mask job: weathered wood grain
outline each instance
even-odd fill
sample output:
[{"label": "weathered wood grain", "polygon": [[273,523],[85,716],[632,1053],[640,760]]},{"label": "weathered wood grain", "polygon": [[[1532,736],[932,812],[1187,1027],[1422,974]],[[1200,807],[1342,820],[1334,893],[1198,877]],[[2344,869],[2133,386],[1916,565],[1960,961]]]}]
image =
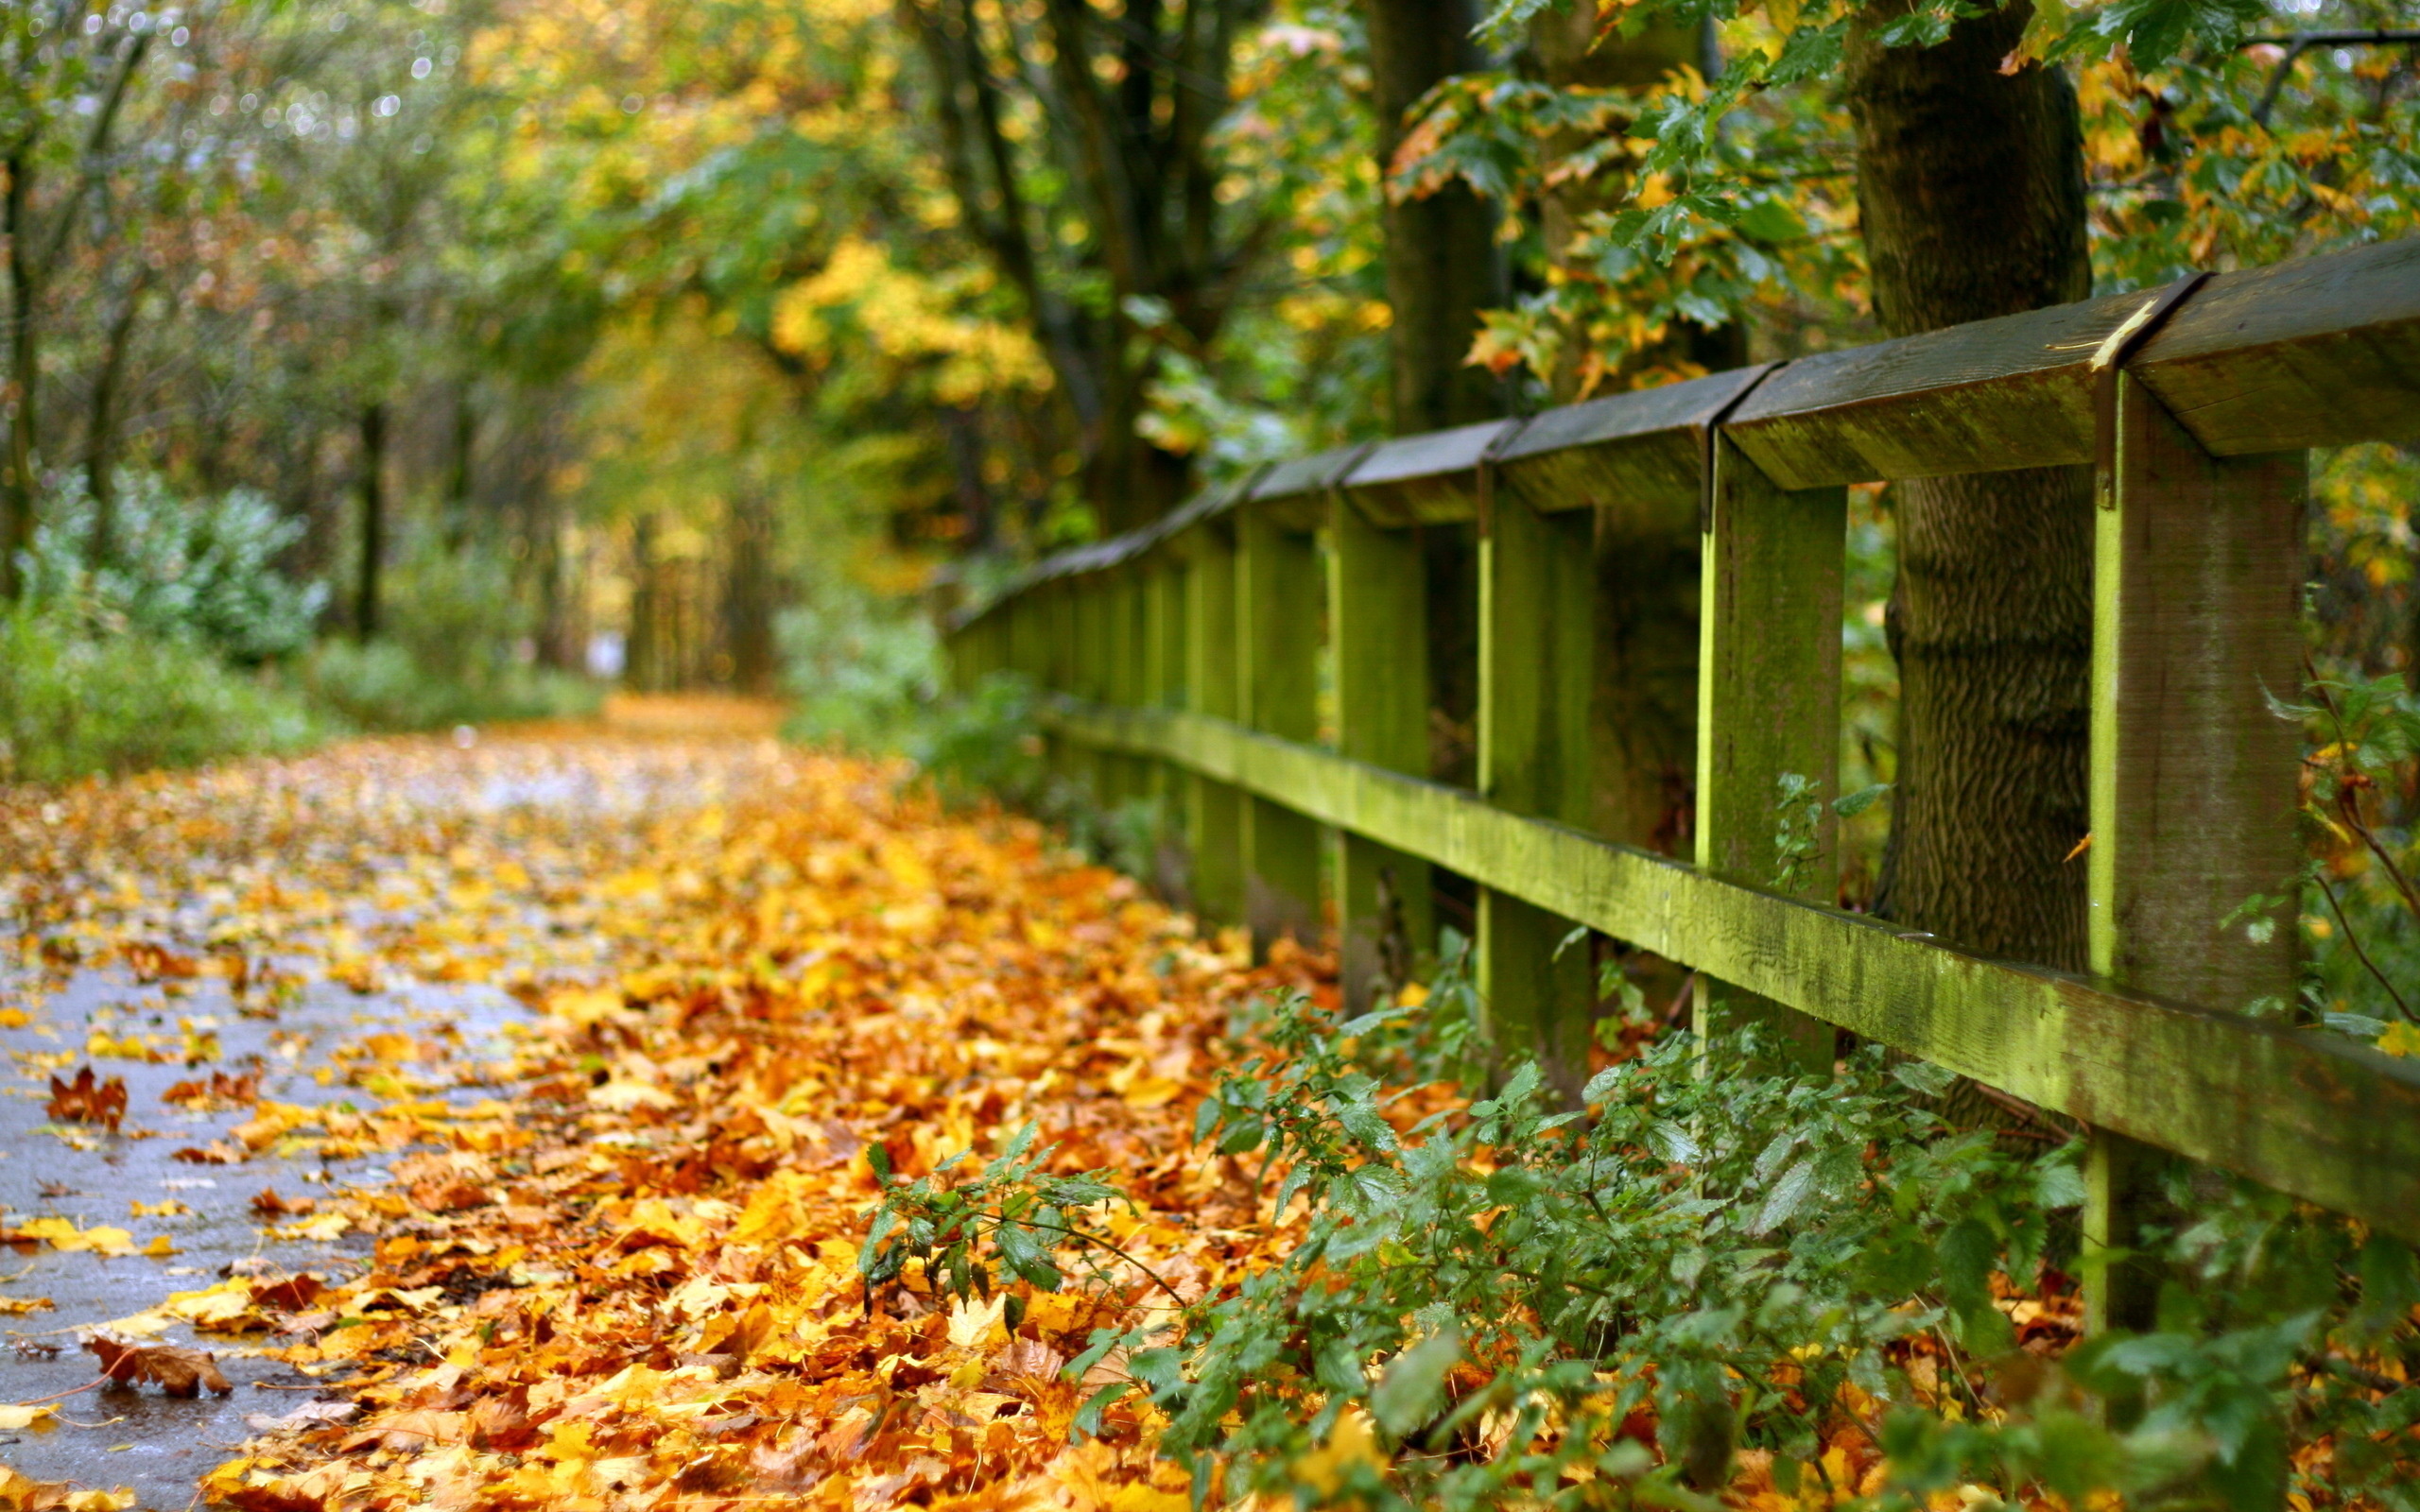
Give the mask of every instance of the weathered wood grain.
[{"label": "weathered wood grain", "polygon": [[2321,257],[2302,259],[2214,278],[2151,338],[2129,367],[2206,452],[2219,455],[2253,455],[2376,439],[2407,440],[2420,435],[2420,238],[2409,238]]},{"label": "weathered wood grain", "polygon": [[1471,520],[1477,509],[1477,466],[1492,445],[1522,424],[1516,421],[1496,421],[1392,439],[1374,446],[1346,474],[1340,485],[1374,524],[1392,528]]},{"label": "weathered wood grain", "polygon": [[[2204,451],[2144,384],[2126,374],[2118,387],[2115,478],[2103,479],[2096,533],[2088,954],[2094,972],[2128,987],[2223,1010],[2289,1005],[2296,988],[2296,809],[2301,731],[2270,711],[2268,697],[2298,687],[2307,459],[2303,452],[2220,459]],[[2158,1172],[2165,1160],[2132,1137],[2096,1132],[2087,1161],[2086,1244],[2131,1250],[2141,1225],[2161,1220]],[[2152,1327],[2161,1274],[2149,1264],[2115,1264],[2086,1293],[2092,1326]],[[2253,920],[2223,921],[2256,895],[2278,900]]]},{"label": "weathered wood grain", "polygon": [[[1185,709],[1198,716],[1231,721],[1239,711],[1238,630],[1236,615],[1236,567],[1231,522],[1206,522],[1190,532],[1194,546],[1184,564],[1187,612]],[[1234,923],[1243,919],[1242,792],[1194,765],[1186,765],[1190,892],[1198,912],[1214,922]]]},{"label": "weathered wood grain", "polygon": [[[1795,491],[1779,489],[1724,435],[1715,440],[1713,491],[1702,555],[1699,747],[1694,838],[1697,864],[1712,875],[1753,884],[1772,884],[1779,866],[1777,800],[1784,773],[1809,779],[1824,800],[1811,835],[1815,852],[1802,864],[1796,892],[1827,902],[1838,891],[1837,819],[1829,803],[1838,794],[1846,491],[1840,485]],[[1834,1057],[1830,1026],[1728,983],[1701,974],[1696,992],[1696,1015],[1701,1036],[1752,1022],[1761,1025],[1776,1063],[1828,1074]]]},{"label": "weathered wood grain", "polygon": [[[1592,815],[1589,714],[1594,672],[1592,515],[1574,513],[1546,516],[1516,500],[1496,500],[1479,548],[1478,787],[1482,796],[1502,810],[1583,826]],[[1574,924],[1512,892],[1482,885],[1478,901],[1476,978],[1490,1040],[1501,1056],[1535,1059],[1564,1100],[1575,1101],[1586,1079],[1594,998],[1590,953],[1580,945],[1560,949]]]},{"label": "weathered wood grain", "polygon": [[1503,813],[1475,796],[1202,717],[1068,706],[1048,715],[1054,729],[1071,738],[1160,754],[1331,823],[1462,872],[1486,885],[2014,1094],[2420,1240],[2420,1062],[2394,1059],[2341,1038],[2182,1005],[2033,967],[1981,959],[1924,940],[1900,938],[1889,924],[1707,876],[1698,868],[1539,820]]},{"label": "weathered wood grain", "polygon": [[[1318,666],[1323,584],[1313,538],[1285,528],[1270,508],[1256,501],[1236,511],[1236,619],[1238,646],[1238,716],[1248,727],[1298,743],[1316,739]],[[1259,953],[1286,934],[1308,944],[1320,936],[1321,838],[1317,824],[1295,807],[1261,796],[1243,802],[1241,837],[1245,917]]]},{"label": "weathered wood grain", "polygon": [[[1340,489],[1332,494],[1327,607],[1335,677],[1338,748],[1348,758],[1419,776],[1427,771],[1429,693],[1426,585],[1419,539],[1409,531],[1380,529]],[[1391,942],[1405,950],[1426,947],[1433,937],[1430,874],[1426,861],[1349,833],[1341,841],[1338,885],[1340,984],[1349,1013],[1366,1012],[1375,988],[1387,974],[1384,955]]]},{"label": "weathered wood grain", "polygon": [[1498,454],[1496,485],[1501,498],[1517,498],[1544,514],[1582,508],[1606,511],[1609,527],[1625,536],[1646,537],[1695,530],[1703,483],[1704,430],[1726,405],[1766,375],[1771,366],[1762,364],[1655,388],[1622,393],[1539,413]]}]

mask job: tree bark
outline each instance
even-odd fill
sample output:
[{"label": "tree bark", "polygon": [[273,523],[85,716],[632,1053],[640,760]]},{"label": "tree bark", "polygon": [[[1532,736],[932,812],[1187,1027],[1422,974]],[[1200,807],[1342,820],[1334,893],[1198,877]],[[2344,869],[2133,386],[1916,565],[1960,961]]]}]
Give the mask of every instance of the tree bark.
[{"label": "tree bark", "polygon": [[94,569],[105,566],[114,554],[116,431],[120,394],[142,301],[148,283],[149,267],[140,263],[123,304],[110,327],[105,343],[103,362],[95,377],[90,403],[86,464],[87,491],[95,509],[87,558]]},{"label": "tree bark", "polygon": [[[1900,559],[1887,626],[1901,675],[1900,751],[1893,822],[1876,911],[1967,949],[2068,969],[2085,965],[2085,868],[2066,859],[2086,832],[2092,536],[2089,469],[2052,468],[1906,482],[1893,487]],[[1873,40],[1888,10],[1864,11],[1852,32],[1847,82],[1857,138],[1859,206],[1878,320],[1893,336],[2083,299],[2090,290],[2080,123],[2073,89],[2062,73],[2036,65],[2002,75],[2031,9],[2024,3],[1962,22],[1935,48],[1884,49]]]},{"label": "tree bark", "polygon": [[[1384,201],[1386,285],[1391,312],[1391,428],[1401,436],[1483,420],[1502,411],[1499,386],[1485,369],[1464,362],[1479,326],[1478,312],[1505,301],[1503,262],[1495,244],[1495,216],[1486,202],[1460,180],[1423,198]],[[1407,112],[1425,94],[1446,77],[1484,67],[1485,60],[1470,35],[1475,19],[1470,0],[1370,0],[1366,8],[1376,126],[1376,159],[1383,180],[1407,132]]]},{"label": "tree bark", "polygon": [[387,445],[388,410],[382,401],[365,405],[359,417],[360,472],[360,534],[355,603],[355,634],[365,644],[378,634],[382,624],[380,597],[386,523],[384,478]]},{"label": "tree bark", "polygon": [[9,244],[9,419],[5,477],[0,479],[0,596],[14,598],[20,590],[19,555],[30,546],[35,522],[37,460],[34,440],[39,374],[36,310],[40,288],[31,244],[32,150],[27,144],[6,158],[5,232]]}]

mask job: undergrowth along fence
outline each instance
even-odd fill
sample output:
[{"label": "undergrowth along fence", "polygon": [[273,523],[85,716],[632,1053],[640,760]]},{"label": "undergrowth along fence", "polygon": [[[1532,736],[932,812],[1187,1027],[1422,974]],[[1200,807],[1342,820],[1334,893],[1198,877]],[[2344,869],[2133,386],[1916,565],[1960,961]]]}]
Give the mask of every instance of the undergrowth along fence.
[{"label": "undergrowth along fence", "polygon": [[[2071,304],[1487,423],[1295,458],[1199,497],[1153,527],[1053,556],[951,627],[952,675],[963,685],[1012,669],[1046,690],[1050,760],[1110,801],[1166,799],[1187,898],[1208,917],[1310,936],[1322,921],[1323,826],[1341,833],[1332,898],[1349,984],[1369,979],[1392,927],[1424,937],[1431,865],[1477,884],[1477,986],[1497,1042],[1533,1050],[1553,1074],[1582,1063],[1594,991],[1582,953],[1556,949],[1577,923],[1683,964],[1716,983],[1810,1065],[1828,1066],[1835,1024],[2089,1125],[2085,1243],[2123,1246],[2169,1151],[2420,1240],[2420,1063],[2245,1010],[2295,996],[2298,730],[2267,706],[2299,685],[2308,447],[2420,437],[2420,239]],[[1835,907],[1836,838],[1828,806],[1792,896],[1777,892],[1776,784],[1789,772],[1836,789],[1847,484],[2080,463],[2098,466],[2090,747],[2089,977],[1979,956]],[[1693,864],[1591,833],[1594,531],[1698,538],[1700,569]],[[1430,687],[1420,528],[1470,522],[1478,536],[1476,782],[1470,789],[1428,782]],[[2150,1280],[2119,1270],[2091,1292],[2096,1324],[2147,1318]],[[2247,927],[2241,905],[2273,897],[2271,928]]]}]

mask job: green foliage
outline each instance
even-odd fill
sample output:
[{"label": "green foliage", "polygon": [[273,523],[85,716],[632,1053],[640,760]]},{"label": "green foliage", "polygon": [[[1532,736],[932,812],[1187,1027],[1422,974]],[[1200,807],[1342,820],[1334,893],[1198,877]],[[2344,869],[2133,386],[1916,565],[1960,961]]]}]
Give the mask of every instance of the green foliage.
[{"label": "green foliage", "polygon": [[324,585],[296,581],[282,570],[279,558],[303,531],[302,522],[282,516],[265,496],[238,488],[216,498],[181,497],[157,472],[123,472],[117,475],[107,560],[94,561],[97,512],[79,473],[55,478],[26,563],[26,593],[33,601],[71,608],[99,634],[129,630],[152,639],[187,639],[237,662],[252,664],[291,654],[306,644],[327,594]]},{"label": "green foliage", "polygon": [[56,782],[164,766],[190,765],[230,754],[297,749],[314,743],[327,732],[321,720],[288,693],[230,667],[188,638],[129,631],[97,637],[59,610],[25,604],[0,611],[0,781]]},{"label": "green foliage", "polygon": [[[1871,1435],[1891,1459],[1882,1506],[1916,1508],[1927,1495],[1977,1482],[2000,1493],[2123,1491],[2136,1506],[2261,1504],[2288,1476],[2288,1436],[2336,1435],[2331,1491],[2413,1507],[2389,1436],[2415,1420],[2420,1396],[2352,1360],[2420,1357],[2410,1309],[2420,1294],[2411,1250],[2247,1186],[2180,1172],[2172,1197],[2190,1219],[2154,1239],[2178,1267],[2152,1334],[2105,1334],[2057,1362],[2019,1349],[1995,1280],[2036,1281],[2055,1213],[2083,1198],[2074,1145],[2020,1160],[1985,1133],[1948,1132],[1920,1103],[1947,1074],[1860,1051],[1836,1079],[1761,1074],[1752,1039],[1703,1045],[1676,1035],[1593,1078],[1582,1111],[1547,1108],[1534,1066],[1517,1068],[1495,1095],[1397,1133],[1387,1087],[1357,1056],[1390,1026],[1384,1014],[1332,1026],[1297,996],[1270,1006],[1261,1050],[1227,1072],[1197,1118],[1203,1145],[1259,1164],[1273,1211],[1301,1194],[1310,1204],[1306,1237],[1284,1262],[1187,1309],[1179,1324],[1098,1331],[1069,1379],[1115,1349],[1167,1419],[1162,1450],[1193,1467],[1196,1488],[1374,1508],[1625,1505],[1710,1508],[1742,1447],[1768,1450],[1780,1490],[1814,1489],[1828,1435]],[[936,1289],[964,1295],[992,1282],[983,1245],[1020,1275],[1035,1264],[982,1225],[942,1227],[930,1193],[893,1187],[874,1224],[967,1246],[924,1271]],[[970,1185],[986,1215],[1054,1205],[1022,1142]],[[1904,1366],[1919,1335],[1948,1366],[1923,1387]],[[2139,1421],[2113,1428],[2111,1400],[2143,1403]],[[869,1277],[893,1252],[869,1244]],[[1107,1201],[1095,1172],[1080,1195]]]},{"label": "green foliage", "polygon": [[883,1195],[857,1261],[868,1293],[899,1280],[912,1262],[934,1285],[954,1295],[988,1297],[1003,1281],[1021,1280],[1046,1293],[1059,1290],[1065,1279],[1056,1253],[1063,1246],[1080,1246],[1080,1262],[1091,1275],[1112,1280],[1111,1258],[1141,1265],[1108,1239],[1082,1225],[1087,1211],[1128,1202],[1104,1170],[1065,1177],[1045,1174],[1056,1146],[1034,1147],[1037,1130],[1029,1124],[1019,1130],[1001,1154],[969,1176],[951,1177],[970,1158],[964,1153],[946,1159],[927,1177],[912,1180],[895,1174],[888,1150],[880,1143],[867,1146],[867,1160],[883,1187]]},{"label": "green foliage", "polygon": [[784,610],[777,620],[777,642],[782,655],[785,683],[795,703],[785,731],[791,739],[838,745],[859,751],[887,752],[911,748],[921,737],[966,728],[960,709],[938,710],[941,667],[939,637],[928,616],[911,603],[878,600],[864,593],[838,591],[819,593],[808,603]]},{"label": "green foliage", "polygon": [[512,590],[510,566],[493,554],[450,548],[434,529],[418,534],[405,561],[390,574],[384,638],[368,644],[334,639],[317,645],[301,669],[301,682],[310,696],[362,730],[424,730],[454,725],[583,715],[596,712],[601,695],[585,679],[524,662],[518,654],[529,630],[529,611]]}]

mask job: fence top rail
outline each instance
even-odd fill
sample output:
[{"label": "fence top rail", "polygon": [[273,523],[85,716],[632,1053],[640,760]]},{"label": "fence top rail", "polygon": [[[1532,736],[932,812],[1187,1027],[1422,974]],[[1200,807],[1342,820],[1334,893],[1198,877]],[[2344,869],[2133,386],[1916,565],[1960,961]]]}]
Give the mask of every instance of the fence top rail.
[{"label": "fence top rail", "polygon": [[[1305,517],[1339,488],[1378,524],[1398,526],[1474,518],[1478,464],[1492,456],[1504,490],[1545,511],[1606,506],[1641,528],[1682,528],[1696,507],[1709,431],[1716,425],[1785,489],[2091,462],[2094,456],[2096,357],[2160,289],[2114,295],[1550,409],[1523,421],[1494,421],[1294,457],[1207,490],[1155,525],[1042,558],[992,601],[959,615],[959,627],[1044,581],[1115,568],[1249,500]],[[2213,277],[2192,293],[2126,365],[2206,451],[2223,456],[2420,435],[2420,236]]]}]

